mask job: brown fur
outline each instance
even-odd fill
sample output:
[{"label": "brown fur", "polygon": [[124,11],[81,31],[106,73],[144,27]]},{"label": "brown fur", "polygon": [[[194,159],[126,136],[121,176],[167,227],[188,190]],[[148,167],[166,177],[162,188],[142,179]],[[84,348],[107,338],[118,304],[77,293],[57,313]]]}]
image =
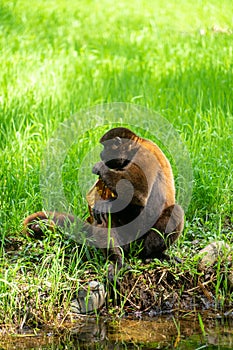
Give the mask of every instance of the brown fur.
[{"label": "brown fur", "polygon": [[[112,214],[111,223],[115,228],[117,237],[118,226],[122,226],[132,221],[143,211],[145,212],[139,224],[131,225],[131,232],[125,232],[124,234],[131,235],[132,239],[136,237],[136,232],[146,226],[146,221],[154,217],[157,219],[151,224],[151,228],[137,240],[142,243],[142,249],[140,253],[141,258],[145,259],[150,258],[162,258],[166,249],[176,240],[183,229],[183,209],[175,203],[175,191],[173,174],[170,163],[159,147],[154,143],[148,140],[141,138],[127,128],[116,128],[109,131],[101,138],[100,142],[104,145],[104,149],[101,155],[102,161],[94,165],[93,172],[99,175],[108,188],[117,195],[117,185],[120,180],[129,180],[133,187],[134,191],[131,202],[120,212]],[[114,201],[110,200],[96,202],[94,209],[94,214],[99,225],[105,213],[110,211]],[[120,267],[122,262],[120,248],[114,247],[107,252],[112,254]],[[127,201],[127,184],[120,189],[122,202]],[[121,246],[127,255],[129,249],[129,244]],[[120,237],[119,241],[123,241]]]},{"label": "brown fur", "polygon": [[[102,161],[95,164],[93,168],[93,173],[98,174],[108,188],[119,198],[127,203],[126,207],[119,212],[112,212],[111,219],[113,234],[118,242],[122,242],[122,237],[118,237],[118,227],[131,223],[144,209],[145,214],[142,218],[142,225],[151,217],[157,218],[151,225],[149,230],[141,236],[138,240],[142,245],[140,257],[144,259],[150,258],[163,257],[164,251],[176,240],[183,229],[183,211],[181,207],[175,203],[175,191],[173,175],[170,163],[158,146],[154,143],[138,136],[128,129],[119,127],[110,130],[99,140],[104,146],[101,156]],[[48,213],[38,212],[27,217],[24,222],[24,229],[25,233],[29,229],[39,236],[41,232],[38,226],[35,225],[35,220],[45,220],[48,226],[53,229],[56,226],[64,226],[64,222],[67,217],[65,214],[55,213]],[[95,220],[93,225],[101,227],[106,227],[108,221],[107,217],[109,212],[114,205],[115,198],[98,201],[93,209]],[[122,264],[122,256],[120,247],[114,247],[104,251],[106,252],[120,268]],[[117,186],[120,180],[128,180],[131,184],[133,188],[133,195],[129,204],[128,201],[128,192],[127,183],[118,189]],[[126,255],[129,251],[129,244],[119,244],[123,249]],[[135,231],[138,227],[132,225],[132,232],[126,232],[135,239]],[[68,220],[72,222],[73,218],[68,215]],[[101,239],[101,235],[97,239]]]},{"label": "brown fur", "polygon": [[71,215],[55,212],[46,212],[40,211],[35,213],[34,213],[25,218],[24,222],[23,223],[23,233],[29,235],[27,236],[33,237],[37,239],[41,239],[44,237],[45,231],[46,229],[52,231],[53,231],[57,228],[64,228],[66,224],[73,223],[75,218]]}]

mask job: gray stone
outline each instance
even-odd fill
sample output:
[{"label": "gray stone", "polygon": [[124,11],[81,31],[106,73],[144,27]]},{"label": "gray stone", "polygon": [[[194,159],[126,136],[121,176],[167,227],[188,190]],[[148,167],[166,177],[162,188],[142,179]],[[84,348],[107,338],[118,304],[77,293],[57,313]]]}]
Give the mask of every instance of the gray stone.
[{"label": "gray stone", "polygon": [[93,313],[98,310],[104,305],[105,301],[106,294],[104,285],[96,281],[90,281],[87,285],[83,286],[79,289],[77,299],[72,300],[71,303],[71,309],[70,307],[71,312],[81,314]]},{"label": "gray stone", "polygon": [[225,256],[226,260],[231,251],[231,248],[226,242],[222,241],[216,241],[211,243],[204,248],[199,251],[198,256],[200,256],[200,260],[198,264],[199,271],[200,270],[204,270],[209,267],[214,265],[215,261],[216,263],[219,257],[224,258]]}]

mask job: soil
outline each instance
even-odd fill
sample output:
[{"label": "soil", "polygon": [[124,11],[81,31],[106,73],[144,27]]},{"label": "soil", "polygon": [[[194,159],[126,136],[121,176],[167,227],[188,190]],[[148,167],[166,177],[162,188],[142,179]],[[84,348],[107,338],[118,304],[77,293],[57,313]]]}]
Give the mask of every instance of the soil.
[{"label": "soil", "polygon": [[[109,317],[116,316],[128,315],[139,317],[146,314],[150,317],[167,314],[185,314],[207,310],[218,317],[220,314],[227,317],[233,318],[233,307],[232,303],[233,293],[233,289],[229,284],[229,272],[232,268],[231,261],[227,261],[223,259],[220,264],[218,262],[206,268],[202,271],[198,271],[198,262],[192,260],[179,263],[171,261],[161,262],[157,260],[147,263],[140,263],[136,260],[136,265],[131,264],[131,270],[128,270],[118,277],[118,288],[114,290],[110,284],[106,285],[107,294],[105,306],[101,308],[98,312],[101,316]],[[44,318],[39,316],[43,312],[43,308],[50,296],[50,290],[43,290],[41,296],[37,302],[37,307],[32,293],[27,292],[28,287],[23,283],[19,283],[18,287],[19,291],[18,296],[21,300],[23,304],[27,303],[28,309],[28,317],[23,318],[23,326],[28,326],[31,328],[33,324],[40,328],[46,326]],[[67,287],[64,290],[64,296],[60,295],[56,305],[54,305],[54,315],[58,315],[56,320],[57,324],[66,320],[68,321],[81,315],[74,315],[63,308],[63,302],[67,305],[66,299]],[[17,251],[20,251],[22,242],[15,240],[8,240],[5,246],[9,259],[14,258]],[[98,280],[97,272],[88,270],[83,277],[82,283],[86,283],[90,281]],[[74,280],[74,286],[71,292],[75,298],[76,289],[76,285]]]},{"label": "soil", "polygon": [[[127,272],[122,279],[120,288],[121,294],[121,300],[125,300],[125,310],[132,311],[147,312],[154,316],[163,313],[169,313],[177,311],[181,312],[189,310],[223,310],[228,313],[233,310],[230,299],[230,294],[222,299],[222,294],[216,295],[217,274],[214,267],[210,267],[203,272],[195,273],[189,270],[184,270],[178,266],[145,266],[143,271],[137,272]],[[223,277],[221,283],[222,289],[226,282],[224,278],[224,272],[225,268],[223,265],[220,273]]]}]

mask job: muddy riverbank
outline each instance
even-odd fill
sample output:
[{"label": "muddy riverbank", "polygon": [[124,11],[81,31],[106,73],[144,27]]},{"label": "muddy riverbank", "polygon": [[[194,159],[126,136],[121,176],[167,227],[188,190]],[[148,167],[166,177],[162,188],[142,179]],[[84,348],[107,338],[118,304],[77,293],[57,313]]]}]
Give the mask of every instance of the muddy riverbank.
[{"label": "muddy riverbank", "polygon": [[171,315],[167,316],[135,318],[130,317],[118,319],[111,321],[103,317],[97,318],[93,316],[83,316],[71,323],[64,324],[62,328],[54,330],[46,329],[42,331],[23,331],[5,336],[0,336],[0,348],[5,350],[20,349],[41,349],[45,350],[52,349],[65,349],[69,350],[78,349],[164,349],[174,348],[181,349],[195,349],[200,348],[217,349],[232,349],[233,343],[233,331],[232,333],[233,322],[233,318],[221,317],[215,318],[210,312],[201,314],[193,313],[184,315],[179,318]]}]

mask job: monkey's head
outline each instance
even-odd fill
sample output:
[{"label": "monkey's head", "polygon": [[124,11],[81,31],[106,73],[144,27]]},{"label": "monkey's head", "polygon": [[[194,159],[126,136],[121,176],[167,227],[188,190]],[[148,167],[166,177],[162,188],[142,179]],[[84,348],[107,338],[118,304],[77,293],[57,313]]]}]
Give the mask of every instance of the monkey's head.
[{"label": "monkey's head", "polygon": [[101,137],[100,142],[104,147],[103,151],[100,153],[101,158],[108,167],[112,169],[120,169],[124,168],[128,164],[129,164],[139,148],[139,144],[137,142],[138,138],[139,137],[130,130],[126,128],[121,127],[117,127],[110,130]]}]

